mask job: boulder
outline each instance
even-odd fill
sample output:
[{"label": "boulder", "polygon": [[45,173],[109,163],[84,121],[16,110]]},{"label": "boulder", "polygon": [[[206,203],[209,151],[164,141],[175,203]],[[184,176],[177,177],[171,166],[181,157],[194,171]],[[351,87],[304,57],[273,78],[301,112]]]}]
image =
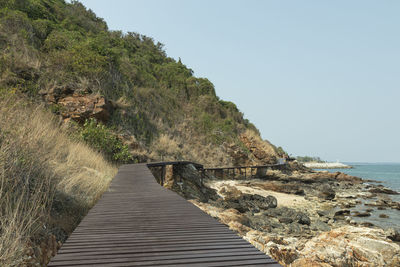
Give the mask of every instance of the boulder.
[{"label": "boulder", "polygon": [[277,208],[277,200],[275,197],[271,196],[264,197],[256,194],[255,195],[249,194],[242,194],[238,189],[238,193],[236,190],[232,190],[227,193],[226,189],[219,193],[225,193],[226,196],[224,201],[220,200],[216,201],[217,206],[225,208],[234,208],[238,210],[243,213],[249,211],[256,213],[262,210],[266,210],[272,208]]},{"label": "boulder", "polygon": [[322,184],[318,189],[318,194],[316,195],[320,198],[327,200],[331,200],[335,198],[335,192],[330,185],[326,184]]},{"label": "boulder", "polygon": [[270,232],[274,229],[282,229],[283,226],[275,220],[269,217],[261,215],[248,215],[248,217],[250,221],[250,227],[259,231],[266,232]]},{"label": "boulder", "polygon": [[299,211],[297,211],[291,208],[285,207],[278,207],[280,208],[271,209],[264,211],[262,215],[270,217],[278,218],[278,220],[282,220],[282,222],[286,223],[290,223],[290,221],[305,225],[310,225],[311,221],[309,217],[304,213]]},{"label": "boulder", "polygon": [[306,214],[298,212],[295,218],[298,223],[301,224],[306,225],[310,225],[311,221],[309,217]]},{"label": "boulder", "polygon": [[392,190],[388,188],[382,187],[375,187],[377,188],[373,188],[369,190],[369,192],[374,193],[390,194],[395,195],[400,194],[396,191]]},{"label": "boulder", "polygon": [[329,225],[326,223],[320,220],[318,220],[314,221],[311,225],[311,229],[317,231],[323,231],[321,232],[329,231],[331,229]]},{"label": "boulder", "polygon": [[280,263],[284,264],[285,265],[290,265],[294,260],[298,258],[298,253],[295,249],[283,247],[279,247],[276,245],[269,247],[269,253],[274,259],[278,259]]},{"label": "boulder", "polygon": [[345,216],[349,216],[350,214],[350,210],[346,209],[342,210],[340,210],[335,212],[334,217],[336,219],[344,219]]},{"label": "boulder", "polygon": [[[306,258],[308,261],[323,264],[329,264],[335,266],[400,266],[400,246],[387,238],[383,230],[379,229],[373,229],[361,227],[346,226],[323,233],[307,242],[306,241],[304,248],[298,253],[302,256],[299,258]],[[292,266],[302,266],[297,263],[293,262]]]},{"label": "boulder", "polygon": [[352,216],[359,217],[368,217],[372,215],[368,212],[363,212],[353,211],[353,212]]},{"label": "boulder", "polygon": [[393,241],[400,242],[400,233],[396,230],[394,228],[390,228],[385,231],[385,233],[386,237]]}]

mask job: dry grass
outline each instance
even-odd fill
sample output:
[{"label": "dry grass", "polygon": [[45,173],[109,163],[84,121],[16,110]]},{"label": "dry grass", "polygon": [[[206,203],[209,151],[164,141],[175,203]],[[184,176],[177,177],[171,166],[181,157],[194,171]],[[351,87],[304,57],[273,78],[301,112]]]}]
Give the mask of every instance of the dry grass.
[{"label": "dry grass", "polygon": [[85,145],[68,137],[66,132],[62,130],[55,120],[54,116],[44,111],[42,107],[33,105],[8,94],[0,98],[0,262],[0,266],[23,266],[24,257],[26,253],[28,244],[39,244],[39,239],[55,230],[69,234],[88,210],[107,188],[116,171],[116,167],[107,163],[101,155],[95,152]]},{"label": "dry grass", "polygon": [[151,148],[150,148],[152,152],[150,155],[153,159],[154,158],[164,161],[162,160],[180,160],[182,159],[182,155],[181,150],[178,144],[174,139],[167,135],[163,134],[157,139],[158,140],[153,141]]}]

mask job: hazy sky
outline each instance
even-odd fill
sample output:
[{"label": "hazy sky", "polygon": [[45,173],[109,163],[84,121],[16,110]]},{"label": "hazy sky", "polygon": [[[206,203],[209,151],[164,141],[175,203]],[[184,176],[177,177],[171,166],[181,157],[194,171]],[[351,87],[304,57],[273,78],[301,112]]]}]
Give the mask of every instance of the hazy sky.
[{"label": "hazy sky", "polygon": [[326,0],[258,1],[150,0],[132,1],[87,0],[82,2],[107,22],[110,29],[137,32],[151,37],[165,45],[168,56],[178,59],[191,68],[197,77],[206,77],[215,84],[217,95],[226,100],[233,101],[238,107],[260,130],[262,137],[283,148],[293,155],[313,155],[329,160],[376,162],[400,162],[400,0],[380,1],[356,0],[330,1]]}]

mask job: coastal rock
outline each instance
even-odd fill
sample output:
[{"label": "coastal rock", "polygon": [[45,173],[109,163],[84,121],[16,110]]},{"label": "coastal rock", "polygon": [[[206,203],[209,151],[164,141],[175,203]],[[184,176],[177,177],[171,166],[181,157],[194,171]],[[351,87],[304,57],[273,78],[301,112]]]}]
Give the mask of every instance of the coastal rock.
[{"label": "coastal rock", "polygon": [[269,254],[274,258],[279,260],[279,262],[285,265],[287,265],[291,264],[294,260],[298,258],[298,252],[294,249],[281,246],[279,246],[275,244],[269,248]]},{"label": "coastal rock", "polygon": [[326,184],[322,184],[318,189],[319,191],[317,196],[320,198],[327,200],[331,200],[335,198],[335,192],[330,185]]},{"label": "coastal rock", "polygon": [[374,193],[390,194],[395,195],[400,194],[396,191],[392,190],[388,188],[382,187],[375,187],[377,188],[373,188],[369,190],[369,192]]},{"label": "coastal rock", "polygon": [[328,172],[324,172],[319,171],[306,176],[308,177],[308,178],[313,180],[315,182],[330,181],[347,182],[351,184],[360,184],[362,181],[362,179],[358,177],[354,176],[353,176],[339,172],[332,173]]},{"label": "coastal rock", "polygon": [[290,221],[305,225],[310,225],[311,221],[309,217],[304,213],[290,208],[284,207],[278,207],[278,208],[266,210],[263,213],[264,216],[277,218],[287,223],[290,223]]},{"label": "coastal rock", "polygon": [[249,221],[247,217],[238,211],[234,209],[229,209],[222,211],[219,216],[219,218],[221,221],[223,223],[228,225],[231,222],[237,222],[243,225],[248,226],[249,226]]},{"label": "coastal rock", "polygon": [[336,219],[344,219],[345,216],[349,216],[350,214],[350,210],[346,209],[344,210],[340,210],[335,212],[334,217]]},{"label": "coastal rock", "polygon": [[390,228],[385,231],[386,237],[390,239],[391,240],[398,242],[400,242],[400,233],[396,230],[394,228]]},{"label": "coastal rock", "polygon": [[296,260],[289,266],[294,267],[306,267],[304,266],[311,267],[332,267],[332,265],[327,263],[321,262],[317,262],[311,259],[305,258],[301,258]]},{"label": "coastal rock", "polygon": [[368,212],[363,212],[353,211],[353,212],[352,216],[359,217],[368,217],[372,215]]},{"label": "coastal rock", "polygon": [[359,225],[366,227],[374,227],[374,224],[370,222],[363,222]]},{"label": "coastal rock", "polygon": [[243,195],[242,192],[235,187],[230,185],[225,185],[220,189],[218,193],[221,195],[223,195],[226,201],[227,200],[236,199],[241,197]]},{"label": "coastal rock", "polygon": [[283,227],[277,220],[275,220],[272,218],[261,215],[255,215],[253,216],[248,216],[250,223],[251,228],[255,229],[259,231],[266,232],[271,232],[272,230],[281,229],[282,231]]},{"label": "coastal rock", "polygon": [[386,237],[392,240],[393,241],[400,242],[400,233],[396,230],[394,228],[390,228],[385,231],[385,233]]},{"label": "coastal rock", "polygon": [[[255,183],[252,185],[260,188],[264,190],[268,190],[278,192],[290,194],[303,195],[304,195],[304,190],[299,183],[282,183],[278,181],[267,181],[265,182],[259,183]],[[268,173],[267,171],[267,175],[268,177]]]},{"label": "coastal rock", "polygon": [[279,222],[284,223],[286,224],[294,222],[293,221],[293,219],[289,217],[281,217],[280,219],[279,217]]},{"label": "coastal rock", "polygon": [[[329,264],[335,266],[400,266],[400,246],[387,239],[385,233],[380,229],[373,229],[361,227],[346,226],[323,233],[316,237],[305,243],[304,248],[298,253],[308,261],[317,264]],[[292,266],[301,266],[300,263],[305,263],[299,259],[296,264],[294,261]]]},{"label": "coastal rock", "polygon": [[225,207],[232,207],[237,209],[241,212],[251,211],[254,212],[258,212],[261,210],[266,210],[272,208],[277,208],[277,199],[272,196],[268,196],[264,197],[256,194],[244,194],[236,194],[236,198],[231,197],[224,200],[226,201],[220,201],[219,204]]},{"label": "coastal rock", "polygon": [[344,173],[339,172],[335,172],[337,173],[334,173],[335,177],[336,180],[341,181],[353,183],[357,184],[362,182],[362,179],[358,177],[349,175]]},{"label": "coastal rock", "polygon": [[318,220],[314,221],[311,225],[311,229],[317,231],[323,231],[321,232],[329,231],[331,229],[329,225],[326,223],[320,220]]}]

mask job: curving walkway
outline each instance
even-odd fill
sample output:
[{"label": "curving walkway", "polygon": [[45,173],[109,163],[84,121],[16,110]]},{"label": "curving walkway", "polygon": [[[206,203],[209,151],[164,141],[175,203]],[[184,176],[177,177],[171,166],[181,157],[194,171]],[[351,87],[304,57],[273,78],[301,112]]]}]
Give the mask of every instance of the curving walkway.
[{"label": "curving walkway", "polygon": [[146,164],[123,165],[107,191],[82,221],[49,264],[49,266],[215,266],[281,266],[234,233],[226,227],[175,193],[159,185],[148,168]]}]

